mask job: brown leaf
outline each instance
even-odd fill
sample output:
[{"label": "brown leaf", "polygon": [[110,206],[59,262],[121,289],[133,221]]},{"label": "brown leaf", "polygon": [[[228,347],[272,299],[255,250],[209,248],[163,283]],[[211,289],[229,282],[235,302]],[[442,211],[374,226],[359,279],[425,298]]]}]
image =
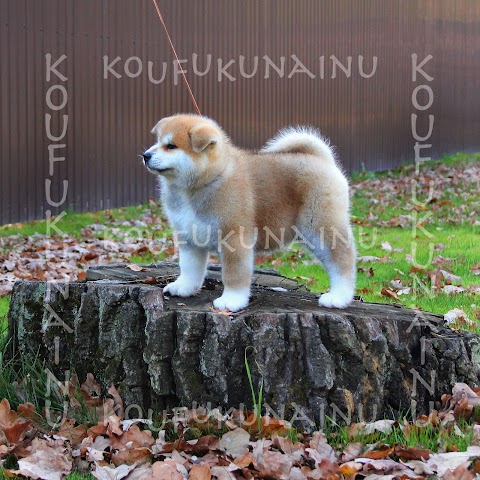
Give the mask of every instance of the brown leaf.
[{"label": "brown leaf", "polygon": [[68,419],[64,418],[59,428],[55,433],[60,436],[65,438],[73,445],[77,445],[81,443],[83,439],[87,436],[87,428],[83,425],[79,425],[74,427],[75,423],[75,419]]},{"label": "brown leaf", "polygon": [[440,269],[436,268],[435,269],[426,271],[425,273],[430,280],[431,281],[431,285],[439,289],[440,288],[442,287],[442,281],[444,278],[442,273]]},{"label": "brown leaf", "polygon": [[160,453],[171,453],[175,451],[182,452],[186,451],[187,452],[192,452],[195,446],[191,444],[182,439],[178,439],[174,442],[166,442],[161,445],[161,448]]},{"label": "brown leaf", "polygon": [[105,423],[107,427],[106,432],[109,437],[113,434],[119,436],[123,434],[123,430],[121,426],[121,418],[116,415],[111,415],[106,419]]},{"label": "brown leaf", "polygon": [[79,282],[83,282],[86,281],[87,276],[87,272],[85,271],[79,271],[77,275],[77,279]]},{"label": "brown leaf", "polygon": [[18,415],[15,411],[11,410],[8,400],[4,398],[0,403],[0,428],[3,429],[6,427],[10,426],[18,419]]},{"label": "brown leaf", "polygon": [[416,266],[412,265],[410,268],[409,273],[421,273],[425,272],[425,268],[420,266]]},{"label": "brown leaf", "polygon": [[199,456],[203,456],[211,450],[217,449],[219,446],[219,438],[213,435],[205,435],[198,439],[198,442],[193,445],[192,451],[195,455]]},{"label": "brown leaf", "polygon": [[291,468],[292,470],[293,462],[289,457],[279,452],[275,452],[268,450],[264,447],[265,440],[258,440],[253,449],[253,462],[255,469],[259,471],[259,477],[268,477],[280,479],[288,479]]},{"label": "brown leaf", "polygon": [[71,472],[73,463],[71,459],[63,447],[50,446],[45,440],[35,438],[32,442],[31,451],[31,455],[18,461],[19,470],[9,470],[8,472],[15,475],[23,475],[34,479],[57,480],[61,480]]},{"label": "brown leaf", "polygon": [[148,269],[137,264],[129,264],[125,267],[133,271],[138,272],[143,271],[147,271]]},{"label": "brown leaf", "polygon": [[303,453],[305,452],[305,446],[299,442],[293,443],[289,437],[284,437],[274,434],[272,437],[274,445],[278,447],[282,452],[292,457],[297,461],[300,461]]},{"label": "brown leaf", "polygon": [[327,459],[323,459],[316,467],[315,471],[312,473],[314,474],[318,472],[319,476],[317,477],[311,477],[314,478],[318,478],[322,480],[340,480],[340,471],[339,466],[335,463]]},{"label": "brown leaf", "polygon": [[204,465],[195,464],[191,469],[189,473],[190,473],[190,480],[211,480],[212,476],[210,467],[209,466],[204,464]]},{"label": "brown leaf", "polygon": [[130,465],[135,464],[141,464],[151,462],[152,454],[149,448],[143,447],[137,448],[130,448],[122,450],[112,456],[112,462],[117,466],[124,464]]},{"label": "brown leaf", "polygon": [[177,470],[175,462],[170,459],[163,461],[158,461],[152,464],[152,472],[151,476],[144,480],[184,480],[183,475]]},{"label": "brown leaf", "polygon": [[467,470],[471,462],[465,462],[465,463],[457,467],[452,471],[448,469],[445,473],[442,478],[444,480],[473,480],[476,478],[474,472]]},{"label": "brown leaf", "polygon": [[95,379],[92,373],[87,373],[87,377],[84,383],[81,385],[81,389],[85,392],[90,396],[94,395],[98,397],[101,395],[102,389],[101,387]]},{"label": "brown leaf", "polygon": [[211,472],[214,477],[218,480],[236,480],[236,476],[231,472],[228,471],[227,467],[223,466],[213,466],[215,467],[211,467]]},{"label": "brown leaf", "polygon": [[123,419],[124,415],[124,409],[123,402],[115,386],[112,384],[107,393],[112,396],[114,404],[113,409],[116,414],[121,419]]},{"label": "brown leaf", "polygon": [[251,452],[247,450],[243,453],[243,454],[239,456],[234,460],[234,464],[241,468],[246,468],[253,464],[253,456]]},{"label": "brown leaf", "polygon": [[397,446],[395,449],[395,454],[404,460],[428,460],[430,456],[430,451],[427,449],[423,449],[412,447],[404,448]]},{"label": "brown leaf", "polygon": [[364,445],[363,444],[359,442],[354,442],[356,443],[351,443],[347,445],[347,446],[343,451],[340,456],[340,461],[343,462],[349,462],[360,456],[364,449]]},{"label": "brown leaf", "polygon": [[318,461],[323,458],[326,458],[331,461],[336,461],[336,456],[334,451],[332,447],[327,443],[326,435],[322,432],[316,432],[313,433],[312,437],[309,443],[310,449],[306,449],[312,457],[312,449],[319,454],[319,456],[315,455],[315,460]]},{"label": "brown leaf", "polygon": [[146,284],[154,284],[158,283],[158,282],[157,278],[153,276],[150,276],[143,279],[142,282]]},{"label": "brown leaf", "polygon": [[248,449],[250,438],[250,434],[242,428],[236,428],[236,429],[226,433],[223,435],[219,443],[218,448],[224,451],[228,455],[235,458],[243,454]]},{"label": "brown leaf", "polygon": [[142,430],[136,425],[132,425],[128,431],[123,432],[120,436],[113,434],[110,437],[112,447],[118,450],[121,450],[125,448],[127,443],[129,444],[129,448],[150,447],[156,442],[152,435],[152,432],[148,430]]},{"label": "brown leaf", "polygon": [[394,451],[394,447],[392,446],[387,445],[383,445],[373,450],[367,451],[362,454],[362,458],[368,458],[376,460],[382,459],[388,456]]},{"label": "brown leaf", "polygon": [[397,294],[395,290],[388,288],[382,288],[381,293],[383,295],[387,297],[390,297],[400,301],[400,299]]},{"label": "brown leaf", "polygon": [[105,423],[103,422],[99,422],[96,426],[90,427],[87,431],[87,435],[92,437],[94,438],[98,436],[105,435],[106,433],[107,428]]},{"label": "brown leaf", "polygon": [[[287,421],[268,416],[263,416],[260,420],[260,430],[263,435],[266,436],[272,435],[274,432],[280,435],[286,434],[287,430]],[[252,412],[247,418],[244,423],[242,427],[243,429],[247,430],[253,434],[259,433],[259,423],[257,420],[258,417]],[[241,312],[236,312],[237,314]]]},{"label": "brown leaf", "polygon": [[131,466],[123,465],[113,468],[107,465],[101,465],[96,462],[95,465],[95,470],[90,473],[98,480],[120,480],[126,478],[136,467],[136,465],[129,465]]},{"label": "brown leaf", "polygon": [[[20,442],[25,436],[27,432],[31,427],[31,419],[22,417],[16,412],[10,409],[10,405],[7,399],[3,399],[0,403],[0,430],[4,432],[5,439],[8,443],[8,447]],[[27,413],[31,413],[29,409]],[[0,443],[2,442],[0,438]]]},{"label": "brown leaf", "polygon": [[339,468],[340,472],[349,480],[351,479],[353,480],[355,479],[357,474],[363,467],[364,466],[360,463],[352,461],[348,461],[347,463],[343,463]]},{"label": "brown leaf", "polygon": [[479,262],[475,265],[470,267],[470,271],[476,276],[480,275],[480,262]]}]

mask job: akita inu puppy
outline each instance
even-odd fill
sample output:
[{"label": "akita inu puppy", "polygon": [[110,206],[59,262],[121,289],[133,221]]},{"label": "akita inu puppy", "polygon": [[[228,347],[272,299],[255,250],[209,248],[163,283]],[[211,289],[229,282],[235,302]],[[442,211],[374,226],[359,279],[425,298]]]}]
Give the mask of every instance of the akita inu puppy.
[{"label": "akita inu puppy", "polygon": [[330,278],[330,291],[320,296],[319,305],[326,307],[344,308],[353,300],[356,272],[355,261],[356,255],[349,215],[349,187],[345,176],[337,165],[331,149],[317,131],[304,127],[292,127],[281,131],[257,154],[235,147],[218,124],[205,116],[179,114],[160,120],[152,130],[158,141],[142,155],[147,169],[160,178],[162,202],[167,216],[178,235],[180,276],[164,288],[164,293],[182,297],[193,296],[202,286],[210,251],[219,251],[222,263],[223,294],[213,302],[215,308],[238,311],[248,306],[255,251],[282,249],[293,242],[304,243],[325,266]]}]

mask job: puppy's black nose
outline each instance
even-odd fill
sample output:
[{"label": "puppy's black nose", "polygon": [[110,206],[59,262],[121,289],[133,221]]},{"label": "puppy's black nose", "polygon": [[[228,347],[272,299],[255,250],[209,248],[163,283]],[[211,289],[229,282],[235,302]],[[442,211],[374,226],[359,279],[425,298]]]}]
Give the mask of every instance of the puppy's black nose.
[{"label": "puppy's black nose", "polygon": [[144,153],[143,156],[144,163],[147,164],[150,159],[151,159],[152,155],[151,153]]}]

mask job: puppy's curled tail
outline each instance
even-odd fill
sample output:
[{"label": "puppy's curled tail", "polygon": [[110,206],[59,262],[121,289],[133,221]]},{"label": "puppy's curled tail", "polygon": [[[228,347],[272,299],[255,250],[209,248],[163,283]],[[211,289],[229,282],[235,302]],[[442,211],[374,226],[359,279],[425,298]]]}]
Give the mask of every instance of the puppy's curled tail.
[{"label": "puppy's curled tail", "polygon": [[333,150],[330,146],[328,140],[323,137],[318,130],[311,127],[299,126],[285,128],[281,130],[271,139],[267,143],[261,150],[261,153],[297,153],[317,156],[335,164],[335,156]]}]

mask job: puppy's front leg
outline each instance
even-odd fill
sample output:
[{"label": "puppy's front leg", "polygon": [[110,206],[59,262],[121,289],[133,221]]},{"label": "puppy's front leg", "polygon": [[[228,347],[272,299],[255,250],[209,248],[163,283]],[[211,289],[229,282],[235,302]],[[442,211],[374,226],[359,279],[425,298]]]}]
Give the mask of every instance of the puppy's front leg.
[{"label": "puppy's front leg", "polygon": [[163,292],[168,293],[174,296],[187,297],[196,294],[202,286],[206,271],[206,267],[208,258],[208,251],[194,247],[183,245],[179,248],[180,275],[174,282],[167,284],[164,288]]},{"label": "puppy's front leg", "polygon": [[222,265],[222,278],[224,286],[223,294],[213,302],[214,307],[223,310],[228,310],[235,312],[244,309],[249,303],[251,279],[253,271],[253,264],[254,254],[253,249],[240,247],[231,252],[229,249],[223,249],[221,253]]}]

